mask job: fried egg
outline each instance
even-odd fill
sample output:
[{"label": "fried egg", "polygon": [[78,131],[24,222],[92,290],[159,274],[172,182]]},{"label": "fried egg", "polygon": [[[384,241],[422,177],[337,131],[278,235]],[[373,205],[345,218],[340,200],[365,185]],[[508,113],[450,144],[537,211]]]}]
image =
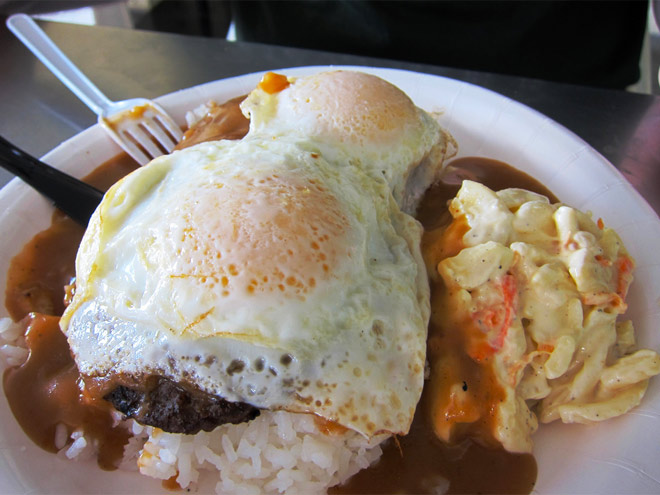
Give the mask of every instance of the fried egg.
[{"label": "fried egg", "polygon": [[244,402],[263,409],[313,413],[370,437],[382,432],[406,434],[422,391],[429,303],[428,283],[419,248],[422,227],[401,210],[392,196],[389,184],[356,167],[338,167],[295,137],[283,135],[270,140],[255,132],[240,141],[217,141],[198,145],[158,158],[113,185],[92,217],[76,258],[76,293],[60,322],[82,375],[110,380],[118,376],[160,375],[232,401]]},{"label": "fried egg", "polygon": [[405,212],[414,213],[417,203],[428,186],[437,179],[446,157],[453,152],[454,142],[430,114],[416,106],[402,90],[377,76],[354,71],[330,71],[299,78],[291,78],[280,84],[261,84],[242,104],[243,113],[250,119],[250,133],[277,136],[296,136],[307,149],[318,152],[334,165],[354,164],[376,179],[384,179],[389,185],[395,199]]}]

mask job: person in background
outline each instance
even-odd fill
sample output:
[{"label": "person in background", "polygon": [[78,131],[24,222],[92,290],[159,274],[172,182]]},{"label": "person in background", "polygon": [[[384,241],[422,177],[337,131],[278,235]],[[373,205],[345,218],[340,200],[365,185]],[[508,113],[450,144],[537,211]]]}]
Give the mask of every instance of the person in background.
[{"label": "person in background", "polygon": [[647,23],[648,2],[638,0],[616,1],[394,1],[305,0],[299,1],[231,1],[231,10],[238,40],[250,41],[309,48],[536,78],[571,83],[623,89],[640,78],[639,61]]},{"label": "person in background", "polygon": [[193,1],[162,0],[153,8],[145,27],[174,32],[190,32],[191,14],[197,17],[199,29],[191,34],[224,37],[233,20],[237,40],[306,48],[505,74],[608,88],[623,89],[637,82],[640,76],[640,56],[645,35],[649,4],[647,0],[600,1],[570,0],[433,1],[365,0],[200,0]]}]

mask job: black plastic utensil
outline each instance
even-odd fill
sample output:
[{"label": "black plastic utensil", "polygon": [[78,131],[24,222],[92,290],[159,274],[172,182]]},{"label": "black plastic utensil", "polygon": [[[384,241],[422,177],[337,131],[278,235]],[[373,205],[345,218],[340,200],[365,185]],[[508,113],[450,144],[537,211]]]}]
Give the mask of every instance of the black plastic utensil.
[{"label": "black plastic utensil", "polygon": [[23,151],[0,136],[0,166],[14,174],[54,203],[54,205],[82,226],[87,226],[89,219],[103,197],[103,192],[53,167],[42,162]]}]

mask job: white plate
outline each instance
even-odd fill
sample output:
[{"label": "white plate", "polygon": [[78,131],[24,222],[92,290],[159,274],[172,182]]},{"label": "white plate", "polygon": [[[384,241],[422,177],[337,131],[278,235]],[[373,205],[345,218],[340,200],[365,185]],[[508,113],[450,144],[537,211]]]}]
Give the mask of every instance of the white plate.
[{"label": "white plate", "polygon": [[[510,99],[476,86],[441,77],[398,70],[352,67],[387,79],[402,89],[423,109],[442,112],[441,122],[459,142],[459,156],[483,156],[505,161],[539,179],[564,202],[583,210],[589,210],[619,232],[637,263],[636,278],[629,295],[630,307],[628,314],[634,321],[640,346],[660,349],[660,219],[614,167],[579,138],[550,119]],[[640,407],[625,416],[595,426],[543,424],[535,437],[535,454],[539,468],[535,493],[660,493],[660,379],[651,380],[645,400]],[[40,450],[25,437],[12,416],[3,395],[0,403],[0,493],[151,493],[160,489],[160,483],[132,473],[104,472],[89,463],[66,462]],[[35,234],[49,224],[52,211],[48,203],[16,179],[0,191],[0,286],[5,287],[5,276],[10,259]],[[99,126],[95,125],[60,145],[44,157],[45,161],[79,177],[118,153],[118,149]],[[182,124],[187,110],[211,99],[222,101],[250,91],[261,78],[262,72],[209,83],[163,96],[157,100]],[[323,70],[329,67],[307,67],[280,70],[287,75],[300,75]]]}]

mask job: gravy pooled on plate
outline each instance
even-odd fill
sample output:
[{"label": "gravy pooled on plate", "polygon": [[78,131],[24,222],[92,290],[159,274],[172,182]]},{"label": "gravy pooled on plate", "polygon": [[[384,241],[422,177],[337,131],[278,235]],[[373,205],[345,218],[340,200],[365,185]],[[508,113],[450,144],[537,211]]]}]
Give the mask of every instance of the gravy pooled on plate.
[{"label": "gravy pooled on plate", "polygon": [[[357,474],[344,485],[331,490],[337,493],[389,493],[399,491],[410,493],[432,493],[438,483],[449,484],[449,494],[492,490],[505,493],[530,493],[537,475],[533,456],[526,454],[510,454],[499,448],[485,447],[469,439],[451,447],[436,439],[425,412],[429,391],[425,389],[409,434],[385,445],[382,457],[375,465]],[[13,309],[11,314],[19,319],[30,311],[44,312],[43,304],[19,302],[27,298],[26,287],[39,285],[44,277],[56,279],[42,290],[46,301],[64,300],[64,287],[74,275],[73,261],[83,229],[59,213],[55,213],[52,226],[34,238],[13,261],[11,271],[15,273],[7,287],[7,306]],[[458,190],[460,179],[468,177],[493,185],[507,177],[501,187],[517,186],[550,193],[532,179],[503,163],[481,158],[467,158],[454,161],[449,167],[446,178],[428,191],[418,211],[418,219],[429,228],[438,228],[444,221],[437,213]],[[34,441],[47,450],[55,451],[54,435],[42,437],[34,430],[53,432],[58,422],[66,423],[73,429],[84,425],[78,421],[85,413],[79,410],[67,418],[51,414],[53,403],[34,407],[35,395],[25,393],[25,378],[34,376],[28,371],[19,367],[5,375],[5,381],[12,384],[8,397],[21,425]],[[106,188],[135,167],[129,157],[122,155],[99,168],[86,179],[98,187]],[[30,342],[35,359],[44,360],[40,363],[32,362],[30,370],[36,365],[48,367],[66,348],[53,353],[39,346],[49,345],[47,338]],[[44,322],[56,322],[43,330],[60,348],[67,343],[57,325],[56,317],[44,317]],[[126,441],[126,431],[117,428],[114,441],[101,430],[94,436],[100,440],[107,439],[100,449]],[[57,379],[62,383],[74,383],[80,377],[69,375],[73,360],[69,357]],[[112,469],[122,456],[116,453],[98,459],[104,469]],[[110,408],[95,409],[100,425],[110,420]],[[45,383],[31,383],[31,390],[44,390]],[[58,276],[47,276],[49,270],[58,272]],[[87,408],[82,401],[76,407]],[[61,307],[51,312],[56,316]],[[45,259],[50,261],[44,265],[39,263]],[[65,249],[61,248],[63,243],[69,243]],[[48,379],[38,375],[37,380]],[[43,415],[33,411],[45,411]],[[39,322],[32,325],[46,325]]]},{"label": "gravy pooled on plate", "polygon": [[[391,440],[385,447],[385,454],[379,463],[350,480],[340,491],[366,491],[373,490],[396,491],[399,486],[403,491],[417,492],[432,491],[442,477],[449,479],[450,491],[476,491],[487,487],[513,493],[523,493],[531,491],[536,475],[536,467],[532,456],[508,454],[504,451],[485,448],[473,443],[464,443],[458,446],[448,447],[433,438],[433,434],[423,416],[423,409],[419,407],[410,434],[399,439],[399,444]],[[444,207],[439,208],[423,205],[443,205],[450,196],[445,196],[440,186],[429,190],[418,215],[422,223],[431,224],[432,220],[424,220],[434,216],[432,210],[444,212]],[[476,159],[470,165],[464,161],[466,171],[483,166],[490,170],[500,170],[492,175],[501,178],[501,169],[507,165]],[[55,282],[47,291],[49,300],[56,300],[64,295]],[[74,234],[65,229],[54,235],[50,242],[59,243],[64,238],[73,239]],[[49,246],[40,242],[27,246],[24,253],[30,250],[48,252]],[[529,187],[521,175],[511,172],[512,182],[507,185],[522,185],[519,180]],[[438,455],[438,463],[419,463],[420,458],[430,459],[429,454]],[[45,269],[25,266],[25,271],[33,271],[34,280],[39,279],[40,270]],[[65,256],[71,261],[75,257],[76,241]],[[407,470],[403,474],[391,471],[387,466],[396,466]],[[66,283],[73,272],[71,264],[70,271],[61,278]],[[414,471],[405,469],[410,464],[422,468]],[[43,257],[30,255],[32,261]],[[36,351],[35,356],[48,357]],[[406,462],[399,462],[403,453]],[[221,133],[211,133],[216,139]],[[16,395],[11,401],[21,401]],[[391,477],[382,476],[385,470]],[[8,373],[5,380],[12,381]],[[120,165],[121,161],[114,162],[114,166]],[[71,425],[72,430],[81,425]],[[32,345],[40,345],[36,339]],[[426,402],[426,393],[421,402]],[[68,421],[52,418],[53,421]],[[232,120],[232,128],[237,121]],[[57,314],[61,309],[53,309]],[[53,266],[59,263],[52,262]]]}]

